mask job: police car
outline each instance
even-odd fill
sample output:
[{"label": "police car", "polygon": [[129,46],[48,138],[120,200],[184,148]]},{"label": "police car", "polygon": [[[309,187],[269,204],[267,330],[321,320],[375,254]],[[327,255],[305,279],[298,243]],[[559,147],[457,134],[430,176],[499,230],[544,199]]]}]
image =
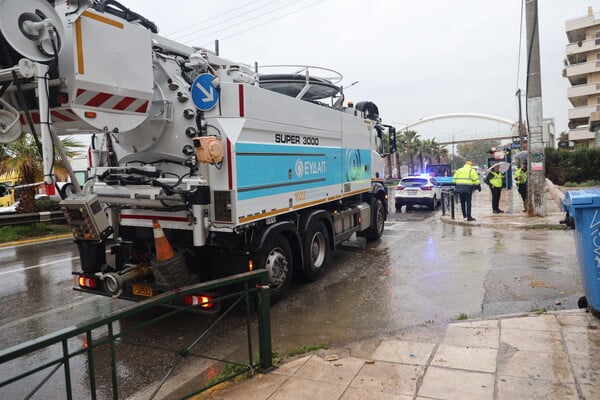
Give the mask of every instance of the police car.
[{"label": "police car", "polygon": [[413,205],[421,205],[429,207],[430,210],[435,210],[441,202],[441,188],[434,177],[427,175],[416,175],[402,178],[396,188],[395,195],[395,208],[397,212],[401,211],[402,206],[409,207]]}]

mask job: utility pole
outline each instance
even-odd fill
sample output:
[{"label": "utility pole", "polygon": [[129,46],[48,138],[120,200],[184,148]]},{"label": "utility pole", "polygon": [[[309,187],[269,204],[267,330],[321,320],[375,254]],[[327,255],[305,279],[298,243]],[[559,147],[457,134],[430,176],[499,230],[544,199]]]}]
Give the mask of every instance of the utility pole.
[{"label": "utility pole", "polygon": [[522,106],[521,97],[522,93],[521,89],[517,89],[516,95],[518,98],[518,104],[519,114],[518,119],[519,117],[518,123],[519,141],[519,145],[521,150],[524,150],[524,126],[522,118]]},{"label": "utility pole", "polygon": [[541,85],[538,15],[537,0],[525,0],[527,44],[527,86],[526,91],[527,103],[528,143],[528,169],[529,173],[528,184],[527,208],[529,216],[546,216],[547,212],[546,206],[545,183],[545,159],[542,132],[543,117]]}]

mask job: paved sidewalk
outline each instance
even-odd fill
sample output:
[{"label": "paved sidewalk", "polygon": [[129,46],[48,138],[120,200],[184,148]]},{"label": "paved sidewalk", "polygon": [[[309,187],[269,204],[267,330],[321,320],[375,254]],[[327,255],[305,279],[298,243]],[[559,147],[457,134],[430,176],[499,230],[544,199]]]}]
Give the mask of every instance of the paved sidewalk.
[{"label": "paved sidewalk", "polygon": [[529,216],[527,212],[523,212],[523,202],[515,186],[510,190],[503,190],[501,195],[500,204],[500,209],[506,212],[499,214],[493,214],[491,204],[491,192],[487,186],[483,185],[481,192],[474,192],[472,203],[472,215],[477,221],[468,222],[463,219],[459,201],[455,201],[455,218],[452,220],[450,212],[441,217],[443,222],[465,225],[482,226],[494,226],[510,228],[538,229],[546,227],[557,227],[560,225],[559,221],[565,218],[565,213],[562,209],[561,206],[564,193],[550,181],[546,179],[546,207],[547,215],[543,217],[535,216]]},{"label": "paved sidewalk", "polygon": [[491,319],[451,323],[437,339],[421,332],[378,340],[372,353],[365,352],[366,343],[357,343],[340,350],[321,351],[286,362],[268,374],[260,374],[240,384],[230,384],[199,397],[204,399],[287,400],[342,400],[477,399],[513,400],[518,399],[600,399],[600,320],[582,310],[567,310],[538,315],[534,314],[506,316]]}]

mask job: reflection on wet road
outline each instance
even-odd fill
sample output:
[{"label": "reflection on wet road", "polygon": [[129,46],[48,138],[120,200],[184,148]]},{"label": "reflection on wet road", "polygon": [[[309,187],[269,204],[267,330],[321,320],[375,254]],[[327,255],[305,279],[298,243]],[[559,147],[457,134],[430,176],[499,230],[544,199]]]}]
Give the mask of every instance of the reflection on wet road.
[{"label": "reflection on wet road", "polygon": [[[275,343],[293,347],[310,343],[341,343],[356,339],[393,333],[412,326],[427,324],[444,324],[463,313],[472,318],[543,309],[574,308],[582,291],[578,272],[572,233],[568,231],[503,231],[478,227],[444,224],[439,219],[439,213],[415,209],[407,212],[390,214],[381,242],[370,244],[356,242],[342,246],[334,255],[330,270],[320,281],[310,285],[296,286],[289,300],[274,307],[273,312]],[[291,332],[283,327],[295,326]]]}]

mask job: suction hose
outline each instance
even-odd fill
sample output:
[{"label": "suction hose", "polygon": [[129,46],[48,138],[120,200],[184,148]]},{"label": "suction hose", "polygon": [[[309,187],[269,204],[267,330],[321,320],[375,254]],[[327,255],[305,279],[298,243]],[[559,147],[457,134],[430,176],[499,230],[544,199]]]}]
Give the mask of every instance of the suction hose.
[{"label": "suction hose", "polygon": [[102,274],[101,278],[104,282],[105,291],[113,297],[117,297],[121,295],[125,284],[131,281],[147,277],[151,274],[150,270],[145,264],[140,264],[136,265],[132,265],[118,272]]}]

